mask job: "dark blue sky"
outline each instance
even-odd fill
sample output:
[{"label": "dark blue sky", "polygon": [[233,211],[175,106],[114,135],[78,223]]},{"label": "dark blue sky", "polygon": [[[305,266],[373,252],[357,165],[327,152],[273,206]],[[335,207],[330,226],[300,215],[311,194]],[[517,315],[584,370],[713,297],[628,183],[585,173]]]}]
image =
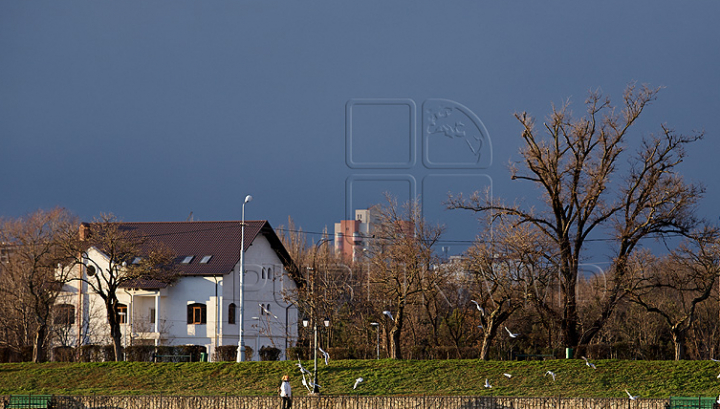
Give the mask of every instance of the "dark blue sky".
[{"label": "dark blue sky", "polygon": [[713,1],[606,1],[595,4],[573,1],[356,1],[134,0],[112,1],[6,1],[0,2],[0,215],[15,217],[40,208],[63,206],[87,220],[107,211],[126,221],[185,220],[192,211],[196,220],[239,220],[244,196],[251,193],[255,200],[246,206],[247,219],[268,219],[275,227],[286,224],[289,215],[306,231],[319,231],[345,217],[348,210],[377,202],[383,189],[402,196],[421,194],[429,221],[446,221],[454,253],[475,235],[473,215],[441,210],[447,190],[493,189],[494,195],[514,200],[534,200],[537,193],[520,182],[510,182],[506,164],[517,157],[521,127],[512,114],[524,110],[541,118],[568,97],[579,113],[588,90],[599,88],[619,102],[624,85],[632,81],[666,87],[635,128],[632,141],[657,130],[662,122],[682,132],[705,130],[707,137],[689,150],[689,160],[683,167],[686,177],[708,187],[700,215],[717,221],[720,184],[717,179],[720,43],[720,3]]}]

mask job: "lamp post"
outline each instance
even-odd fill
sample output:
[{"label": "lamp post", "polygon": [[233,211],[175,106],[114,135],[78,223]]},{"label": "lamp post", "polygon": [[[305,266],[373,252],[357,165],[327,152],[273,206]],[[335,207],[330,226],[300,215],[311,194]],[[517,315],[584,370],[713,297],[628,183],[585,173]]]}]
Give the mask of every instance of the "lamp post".
[{"label": "lamp post", "polygon": [[240,281],[239,318],[240,322],[239,329],[239,337],[237,353],[237,362],[241,362],[245,361],[245,345],[243,335],[244,337],[244,260],[244,244],[245,222],[245,205],[253,199],[252,195],[247,195],[242,206],[241,218],[241,238],[240,261]]},{"label": "lamp post", "polygon": [[[313,322],[313,360],[314,362],[312,387],[313,385],[312,394],[319,394],[318,378],[317,371],[317,364],[318,358],[317,354],[318,348],[318,329],[321,327]],[[303,322],[303,326],[306,327],[310,324],[310,320],[304,317]],[[330,321],[327,317],[323,321],[325,328],[329,327]]]},{"label": "lamp post", "polygon": [[[125,350],[127,346],[127,327],[126,327],[123,332],[123,360],[127,360],[126,357],[126,352]],[[128,322],[125,320],[126,314],[127,316],[126,312],[121,311],[116,314],[121,317],[120,320],[126,323]]]},{"label": "lamp post", "polygon": [[371,322],[370,325],[376,328],[376,359],[379,359],[380,353],[379,334],[379,330],[380,324],[377,322]]}]

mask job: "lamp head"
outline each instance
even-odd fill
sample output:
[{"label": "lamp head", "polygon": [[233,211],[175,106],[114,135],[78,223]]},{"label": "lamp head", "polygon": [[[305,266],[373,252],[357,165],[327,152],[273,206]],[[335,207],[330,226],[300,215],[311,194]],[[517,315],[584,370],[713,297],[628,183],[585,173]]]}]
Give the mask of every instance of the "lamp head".
[{"label": "lamp head", "polygon": [[252,202],[253,198],[251,195],[247,195],[245,198],[244,203]]}]

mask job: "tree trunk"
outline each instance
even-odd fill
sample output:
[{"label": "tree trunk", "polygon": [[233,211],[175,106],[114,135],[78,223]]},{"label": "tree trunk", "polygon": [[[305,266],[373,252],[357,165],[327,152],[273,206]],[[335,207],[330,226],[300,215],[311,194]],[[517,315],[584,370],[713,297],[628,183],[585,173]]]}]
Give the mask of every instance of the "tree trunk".
[{"label": "tree trunk", "polygon": [[564,308],[561,320],[561,328],[563,340],[562,340],[565,347],[575,347],[579,344],[578,327],[578,319],[577,304],[576,285],[577,277],[576,273],[570,273],[566,275],[564,294]]},{"label": "tree trunk", "polygon": [[397,308],[397,316],[395,317],[394,324],[390,332],[390,357],[393,359],[402,359],[401,342],[401,335],[404,319],[404,307],[403,303],[400,303]]},{"label": "tree trunk", "polygon": [[495,337],[497,332],[497,325],[491,319],[487,324],[487,328],[484,328],[483,339],[482,346],[481,347],[479,359],[484,360],[488,360],[489,347],[492,341]]},{"label": "tree trunk", "polygon": [[118,320],[118,317],[115,311],[114,304],[108,303],[106,307],[110,329],[110,334],[113,342],[115,358],[115,361],[122,361],[123,357],[122,334],[120,324]]},{"label": "tree trunk", "polygon": [[678,361],[683,359],[684,351],[684,331],[672,330],[672,339],[674,347],[674,360]]},{"label": "tree trunk", "polygon": [[36,331],[33,352],[33,362],[44,362],[47,360],[46,347],[45,342],[47,331],[47,323],[40,323]]}]

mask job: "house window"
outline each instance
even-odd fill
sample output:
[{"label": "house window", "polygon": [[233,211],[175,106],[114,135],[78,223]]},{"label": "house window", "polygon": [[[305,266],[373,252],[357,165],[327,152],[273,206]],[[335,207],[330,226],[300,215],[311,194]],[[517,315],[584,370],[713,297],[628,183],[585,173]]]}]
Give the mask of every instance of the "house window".
[{"label": "house window", "polygon": [[207,318],[207,313],[206,304],[194,303],[187,306],[187,324],[206,324]]},{"label": "house window", "polygon": [[75,309],[73,305],[69,304],[60,304],[55,307],[55,311],[53,323],[57,325],[70,325],[75,323]]},{"label": "house window", "polygon": [[202,257],[200,261],[201,264],[205,264],[209,263],[209,262],[212,257],[212,255],[206,255]]},{"label": "house window", "polygon": [[150,322],[151,324],[155,324],[156,320],[156,309],[154,308],[150,308],[149,316]]},{"label": "house window", "polygon": [[236,324],[236,315],[237,307],[235,303],[231,303],[228,308],[228,323],[231,324]]},{"label": "house window", "polygon": [[123,324],[127,323],[127,312],[128,310],[127,305],[123,304],[117,304],[116,309],[117,315],[117,319],[118,323]]},{"label": "house window", "polygon": [[187,264],[191,263],[191,262],[194,258],[194,256],[185,256],[181,262],[183,264]]}]

